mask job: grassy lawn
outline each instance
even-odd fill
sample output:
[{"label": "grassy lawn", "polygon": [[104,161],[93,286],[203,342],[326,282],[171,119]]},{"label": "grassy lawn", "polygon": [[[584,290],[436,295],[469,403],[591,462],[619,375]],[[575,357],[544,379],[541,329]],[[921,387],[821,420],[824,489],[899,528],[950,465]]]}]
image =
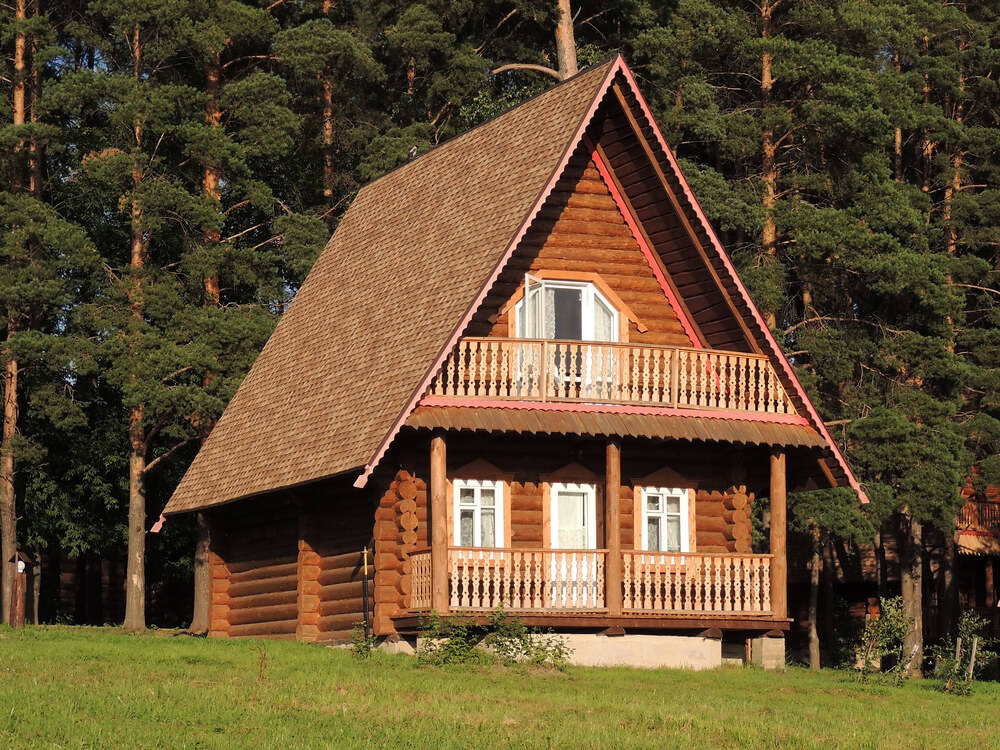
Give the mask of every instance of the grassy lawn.
[{"label": "grassy lawn", "polygon": [[210,641],[172,634],[128,635],[112,629],[53,627],[0,632],[0,747],[128,748],[457,747],[676,748],[1000,748],[1000,684],[983,683],[969,699],[937,694],[930,683],[911,683],[901,689],[857,685],[849,675],[793,669],[781,674],[736,668],[704,673],[573,668],[564,673],[480,668],[420,668],[412,658],[379,656],[364,663],[344,651],[288,642]]}]

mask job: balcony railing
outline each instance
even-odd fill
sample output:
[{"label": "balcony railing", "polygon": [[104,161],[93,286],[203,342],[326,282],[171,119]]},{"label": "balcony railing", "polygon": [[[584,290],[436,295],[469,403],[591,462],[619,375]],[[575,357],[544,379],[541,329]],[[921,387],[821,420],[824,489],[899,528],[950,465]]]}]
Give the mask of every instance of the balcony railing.
[{"label": "balcony railing", "polygon": [[959,519],[960,527],[984,531],[1000,530],[1000,503],[971,501],[961,508]]},{"label": "balcony railing", "polygon": [[549,402],[556,401],[629,404],[746,411],[773,414],[795,414],[794,407],[766,356],[701,349],[604,343],[491,338],[462,338],[428,389],[431,396]]},{"label": "balcony railing", "polygon": [[[606,611],[606,550],[557,550],[449,547],[448,608],[460,612],[490,611],[502,604],[506,610],[526,613],[560,611],[591,613]],[[628,614],[649,615],[699,613],[710,616],[737,613],[764,615],[771,613],[771,555],[623,552],[623,611]],[[431,607],[431,550],[410,553],[410,610],[427,612]]]}]

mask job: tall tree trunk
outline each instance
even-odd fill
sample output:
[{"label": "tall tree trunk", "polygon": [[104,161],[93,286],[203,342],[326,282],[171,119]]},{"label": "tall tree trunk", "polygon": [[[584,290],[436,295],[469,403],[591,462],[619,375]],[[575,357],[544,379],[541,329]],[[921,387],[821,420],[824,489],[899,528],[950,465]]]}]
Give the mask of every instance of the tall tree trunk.
[{"label": "tall tree trunk", "polygon": [[[322,178],[322,192],[325,205],[327,209],[332,208],[334,195],[333,183],[334,169],[334,133],[333,110],[333,85],[328,73],[324,71],[321,75],[322,144],[323,165]],[[324,0],[323,7],[323,14],[329,16],[335,5],[329,0]]]},{"label": "tall tree trunk", "polygon": [[[29,76],[30,84],[30,119],[31,123],[37,123],[39,118],[39,102],[41,94],[41,71],[38,65],[37,56],[39,46],[38,37],[32,37],[30,48],[31,52],[31,68]],[[41,147],[35,134],[30,137],[29,148],[29,177],[30,191],[33,196],[40,200],[42,192],[42,158]],[[37,19],[41,16],[41,0],[32,0],[32,9],[33,17]]]},{"label": "tall tree trunk", "polygon": [[[929,193],[931,189],[931,176],[935,146],[929,135],[925,130],[921,140],[921,166],[922,170],[921,181],[921,188],[924,193]],[[923,77],[923,102],[926,108],[930,103],[931,87],[929,75],[925,73]],[[930,40],[928,36],[922,38],[921,51],[924,56],[929,55]],[[928,213],[928,223],[931,217]]]},{"label": "tall tree trunk", "polygon": [[820,581],[820,573],[822,565],[821,552],[821,536],[818,528],[811,528],[812,554],[809,565],[810,573],[810,580],[808,614],[808,631],[809,665],[811,670],[819,670],[821,666],[821,652],[817,625],[818,613],[818,600]]},{"label": "tall tree trunk", "polygon": [[[898,124],[894,128],[893,169],[895,181],[902,184],[904,180],[903,176],[902,129]],[[895,69],[897,76],[901,76],[901,62],[898,50],[893,50],[893,60]]]},{"label": "tall tree trunk", "polygon": [[194,601],[192,621],[188,631],[195,634],[203,634],[208,632],[210,624],[211,597],[210,563],[211,533],[207,515],[203,512],[197,512],[196,517],[196,542],[194,558]]},{"label": "tall tree trunk", "polygon": [[41,549],[40,545],[36,544],[33,550],[33,559],[30,570],[30,577],[31,585],[29,593],[30,597],[30,605],[28,609],[31,624],[36,625],[40,625],[40,618],[39,614],[40,608],[41,578],[42,573],[41,554]]},{"label": "tall tree trunk", "polygon": [[[19,363],[9,351],[4,366],[4,406],[2,432],[0,440],[0,572],[0,598],[2,602],[2,623],[10,623],[10,601],[15,569],[11,560],[16,552],[16,512],[14,440],[17,432],[19,415],[18,398]],[[27,41],[25,33],[20,30],[15,34],[12,109],[12,124],[16,127],[25,125],[26,117],[26,63]],[[14,146],[11,177],[11,193],[22,193],[24,183],[23,168],[24,140],[20,139]],[[27,19],[27,0],[15,0],[15,20],[23,24]],[[18,329],[17,314],[11,311],[7,324],[7,338],[8,346]]]},{"label": "tall tree trunk", "polygon": [[[2,587],[1,587],[3,622],[10,623],[10,599],[15,571],[14,565],[11,561],[16,552],[16,501],[14,481],[15,472],[14,449],[13,445],[16,434],[19,414],[18,393],[19,368],[17,360],[12,357],[6,360],[4,370],[4,406],[2,440],[0,447],[0,538],[0,555],[2,555]],[[8,342],[17,333],[13,320],[8,325]]]},{"label": "tall tree trunk", "polygon": [[939,635],[956,634],[956,626],[955,615],[956,609],[957,589],[955,585],[956,550],[956,532],[952,532],[945,535],[945,542],[941,565],[941,584],[939,594],[939,614],[938,631]]},{"label": "tall tree trunk", "polygon": [[874,547],[876,566],[876,580],[879,600],[885,599],[888,595],[888,574],[883,529],[880,527],[876,533],[874,539]]},{"label": "tall tree trunk", "polygon": [[[777,259],[777,233],[774,215],[778,174],[775,139],[773,129],[769,120],[774,80],[772,70],[773,58],[770,52],[764,51],[761,60],[761,94],[763,125],[762,132],[762,203],[764,211],[764,220],[761,237],[763,261],[767,263],[774,263]],[[772,13],[777,4],[766,0],[761,5],[761,36],[765,39],[770,38]],[[765,310],[765,320],[768,326],[772,328],[776,326],[776,315],[774,310]]]},{"label": "tall tree trunk", "polygon": [[560,79],[565,80],[578,72],[578,66],[573,17],[570,0],[558,0],[557,11],[558,15],[555,35],[555,39],[558,62],[558,70]]},{"label": "tall tree trunk", "polygon": [[900,515],[899,534],[899,541],[903,614],[909,623],[903,646],[903,663],[909,661],[908,676],[920,678],[923,654],[923,613],[922,604],[923,582],[923,556],[922,525],[918,520],[913,519],[905,509]]},{"label": "tall tree trunk", "polygon": [[[206,68],[206,106],[205,121],[213,130],[221,128],[221,113],[219,103],[219,98],[221,79],[221,53],[217,51],[211,57]],[[214,205],[218,206],[220,199],[219,183],[220,179],[220,171],[218,165],[209,160],[204,169],[203,176],[203,189]],[[204,277],[204,291],[207,304],[218,306],[220,300],[219,274],[216,268]],[[221,238],[220,232],[213,228],[205,232],[204,241],[208,249],[217,246]]]},{"label": "tall tree trunk", "polygon": [[124,622],[125,629],[136,631],[145,629],[145,533],[146,520],[145,471],[146,458],[142,422],[142,406],[131,409],[129,436],[130,445],[129,468],[129,498],[128,541],[126,583],[126,610]]},{"label": "tall tree trunk", "polygon": [[[138,403],[131,408],[129,418],[129,508],[126,583],[126,609],[124,627],[130,630],[145,630],[145,542],[146,504],[145,491],[146,445],[143,423],[144,404]],[[130,291],[130,311],[137,329],[133,335],[139,337],[144,314],[144,293],[141,276],[145,263],[148,238],[143,230],[144,214],[139,192],[142,182],[141,151],[143,140],[143,125],[137,118],[133,124],[134,144],[132,163],[133,192],[131,202],[130,249],[130,267],[134,276]],[[132,38],[133,74],[136,83],[142,78],[142,47],[140,27],[135,25]],[[132,356],[140,356],[137,350]]]},{"label": "tall tree trunk", "polygon": [[835,589],[834,585],[837,577],[833,540],[828,538],[824,540],[822,552],[823,562],[823,578],[822,583],[823,599],[821,611],[822,615],[822,640],[828,653],[834,652],[835,638],[834,616],[835,612]]}]

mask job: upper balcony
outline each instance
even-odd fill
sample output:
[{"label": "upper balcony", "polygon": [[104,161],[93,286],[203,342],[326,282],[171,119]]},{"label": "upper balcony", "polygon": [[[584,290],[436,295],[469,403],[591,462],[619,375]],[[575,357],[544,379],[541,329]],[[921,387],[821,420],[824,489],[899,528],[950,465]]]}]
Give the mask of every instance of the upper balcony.
[{"label": "upper balcony", "polygon": [[960,528],[977,531],[995,533],[1000,533],[1000,503],[985,501],[969,501],[961,510],[959,516],[959,524]]},{"label": "upper balcony", "polygon": [[594,342],[491,338],[461,338],[430,385],[428,396],[486,401],[567,402],[735,411],[771,415],[796,415],[795,408],[768,359],[760,355],[703,349]]}]

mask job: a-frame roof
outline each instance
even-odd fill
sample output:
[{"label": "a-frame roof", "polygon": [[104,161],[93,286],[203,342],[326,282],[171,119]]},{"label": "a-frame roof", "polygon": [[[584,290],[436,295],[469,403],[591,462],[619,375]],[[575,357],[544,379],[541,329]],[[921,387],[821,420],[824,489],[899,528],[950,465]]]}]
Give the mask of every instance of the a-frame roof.
[{"label": "a-frame roof", "polygon": [[678,207],[701,239],[702,259],[732,314],[752,346],[770,356],[802,412],[824,439],[838,480],[861,490],[759,314],[679,170],[621,56],[616,56],[383,176],[360,191],[259,357],[166,506],[164,514],[180,513],[360,470],[357,485],[363,485],[481,303],[538,213],[602,104],[617,100],[642,133],[649,155],[672,183]]}]

